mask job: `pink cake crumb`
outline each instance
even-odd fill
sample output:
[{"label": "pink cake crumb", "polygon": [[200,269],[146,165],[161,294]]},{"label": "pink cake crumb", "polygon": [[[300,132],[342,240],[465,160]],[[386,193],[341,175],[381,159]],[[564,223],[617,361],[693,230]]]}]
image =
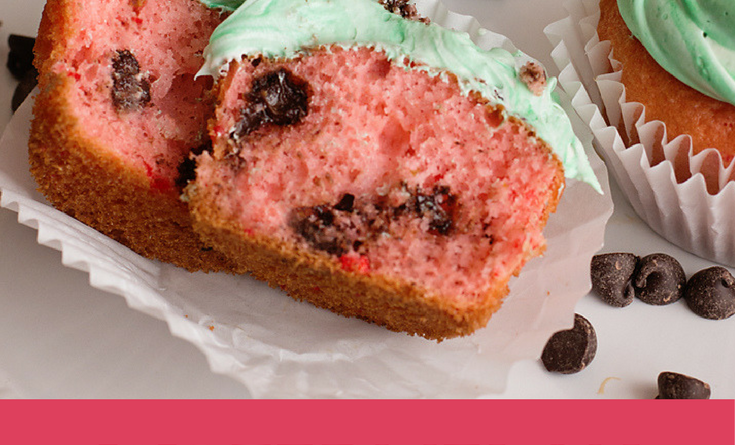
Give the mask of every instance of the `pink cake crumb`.
[{"label": "pink cake crumb", "polygon": [[[545,241],[541,231],[548,215],[551,184],[558,184],[559,165],[546,146],[521,124],[485,102],[462,94],[456,81],[390,62],[382,52],[364,48],[345,49],[329,46],[286,61],[252,60],[232,65],[224,83],[213,131],[215,158],[224,161],[217,167],[208,155],[199,161],[198,181],[206,187],[222,175],[223,164],[234,182],[233,192],[221,197],[216,206],[237,219],[243,230],[284,240],[333,257],[345,270],[388,277],[453,298],[471,300],[485,296],[490,282],[507,280],[530,257],[543,251]],[[254,123],[242,124],[253,111],[253,91],[266,75],[280,72],[308,96],[308,110],[293,124]]]}]

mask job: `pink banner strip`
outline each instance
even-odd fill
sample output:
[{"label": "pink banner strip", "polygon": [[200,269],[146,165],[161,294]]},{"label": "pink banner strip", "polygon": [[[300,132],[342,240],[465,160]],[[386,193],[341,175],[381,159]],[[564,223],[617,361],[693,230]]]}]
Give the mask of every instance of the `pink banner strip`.
[{"label": "pink banner strip", "polygon": [[410,401],[406,400],[330,401],[208,401],[134,401],[40,401],[0,401],[0,444],[149,445],[534,445],[721,445],[735,445],[735,400],[676,401],[616,401]]}]

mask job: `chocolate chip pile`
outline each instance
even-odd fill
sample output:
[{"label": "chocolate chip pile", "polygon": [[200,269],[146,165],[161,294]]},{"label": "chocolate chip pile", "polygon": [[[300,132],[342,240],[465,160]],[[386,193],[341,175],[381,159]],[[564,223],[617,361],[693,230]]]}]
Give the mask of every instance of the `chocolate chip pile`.
[{"label": "chocolate chip pile", "polygon": [[687,280],[682,267],[676,259],[666,254],[656,253],[641,258],[629,253],[608,253],[593,256],[591,267],[592,290],[605,302],[616,307],[623,307],[632,303],[634,297],[648,304],[655,305],[665,305],[674,303],[683,297],[691,311],[702,317],[713,320],[720,320],[728,318],[735,314],[735,279],[725,267],[715,266],[699,271]]},{"label": "chocolate chip pile", "polygon": [[[688,279],[681,265],[675,258],[660,252],[641,257],[631,253],[617,252],[595,255],[591,262],[592,292],[609,305],[620,308],[628,306],[636,299],[651,305],[668,305],[683,298],[692,311],[703,318],[714,320],[726,319],[735,314],[735,279],[727,268],[715,266],[698,271]],[[541,359],[544,366],[548,371],[566,374],[576,373],[586,368],[595,356],[597,341],[594,329],[588,320],[576,313],[574,328],[558,332],[551,337],[544,348]],[[709,399],[711,394],[710,385],[697,379],[683,374],[666,371],[658,376],[658,399]]]},{"label": "chocolate chip pile", "polygon": [[35,38],[11,34],[8,39],[8,44],[10,49],[6,66],[15,79],[19,81],[11,101],[11,106],[13,113],[17,110],[28,95],[36,87],[38,74],[33,64],[33,48],[35,44]]}]

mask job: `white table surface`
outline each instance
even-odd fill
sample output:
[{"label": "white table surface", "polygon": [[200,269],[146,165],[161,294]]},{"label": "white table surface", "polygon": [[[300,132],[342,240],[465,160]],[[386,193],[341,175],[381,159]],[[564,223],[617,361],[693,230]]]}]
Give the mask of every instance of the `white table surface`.
[{"label": "white table surface", "polygon": [[[203,355],[194,346],[170,334],[165,323],[127,307],[122,298],[90,287],[87,274],[62,266],[59,252],[36,243],[36,231],[17,223],[16,213],[0,208],[0,397],[55,398],[242,398],[250,396],[244,386],[230,378],[211,372]],[[590,320],[598,331],[598,354],[590,367],[579,374],[564,376],[547,373],[537,361],[518,362],[512,370],[506,391],[498,398],[653,398],[656,394],[656,376],[666,370],[693,375],[711,384],[714,398],[735,398],[735,318],[717,322],[700,319],[681,302],[665,307],[648,306],[638,301],[624,309],[611,308],[590,295],[582,299],[576,310]],[[457,12],[474,15],[483,26],[509,36],[519,48],[545,63],[553,74],[556,70],[548,54],[551,48],[542,31],[547,24],[567,16],[559,0],[445,0],[446,5]],[[688,276],[714,264],[680,250],[651,231],[637,216],[612,183],[615,211],[607,227],[604,251],[625,251],[643,255],[660,251],[674,256],[681,262]],[[4,67],[7,56],[7,36],[12,33],[35,36],[44,0],[0,0],[0,129],[10,120],[10,99],[16,83]],[[501,18],[521,14],[523,25]]]}]

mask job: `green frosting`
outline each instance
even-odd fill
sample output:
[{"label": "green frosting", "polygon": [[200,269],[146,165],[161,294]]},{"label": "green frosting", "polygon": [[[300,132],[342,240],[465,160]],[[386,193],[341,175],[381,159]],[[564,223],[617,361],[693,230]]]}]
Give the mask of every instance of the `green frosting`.
[{"label": "green frosting", "polygon": [[[534,95],[518,77],[519,68],[531,59],[520,52],[513,54],[501,48],[483,50],[474,44],[467,33],[450,30],[437,25],[408,20],[388,11],[375,0],[248,0],[215,30],[205,51],[206,62],[199,74],[218,75],[229,61],[239,59],[244,55],[262,55],[269,58],[289,58],[306,49],[332,44],[345,47],[366,46],[384,52],[390,60],[396,61],[409,69],[409,62],[419,62],[412,69],[420,69],[437,76],[449,71],[456,75],[464,94],[475,91],[492,103],[503,105],[507,113],[525,120],[535,128],[537,135],[549,144],[564,166],[565,176],[586,182],[601,192],[600,186],[587,158],[582,145],[575,135],[567,115],[552,95],[556,82],[555,78],[548,79],[546,88],[540,96]],[[232,10],[237,1],[202,1],[209,6]]]},{"label": "green frosting", "polygon": [[210,8],[215,8],[222,9],[228,11],[234,11],[247,0],[222,0],[218,1],[204,0],[199,1]]},{"label": "green frosting", "polygon": [[709,96],[735,105],[735,0],[618,0],[618,6],[622,16],[631,32],[640,41],[655,60],[665,69],[682,82]]}]

